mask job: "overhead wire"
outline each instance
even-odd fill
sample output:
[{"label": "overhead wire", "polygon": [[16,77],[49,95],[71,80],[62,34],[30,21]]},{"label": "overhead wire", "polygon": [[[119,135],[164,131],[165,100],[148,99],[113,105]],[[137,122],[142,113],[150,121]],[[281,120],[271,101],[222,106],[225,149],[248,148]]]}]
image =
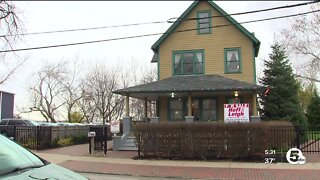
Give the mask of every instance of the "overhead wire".
[{"label": "overhead wire", "polygon": [[[198,18],[200,17],[193,18],[181,19],[181,21],[186,21],[195,20],[211,18],[220,17],[233,16],[249,14],[261,12],[276,10],[281,9],[297,7],[301,6],[308,5],[320,2],[317,0],[318,1],[314,1],[303,3],[290,5],[274,7],[272,8],[261,9],[259,10],[249,11],[237,13],[228,14],[224,15],[213,15],[213,16]],[[170,18],[168,21],[171,19],[175,19],[179,20],[181,18]]]},{"label": "overhead wire", "polygon": [[[101,40],[89,41],[74,43],[62,44],[46,46],[34,47],[28,48],[14,49],[4,50],[0,51],[0,53],[10,52],[23,51],[30,50],[43,49],[59,47],[70,46],[86,44],[89,44],[103,42],[120,40],[137,38],[144,37],[167,34],[165,33],[151,33],[153,34],[148,34],[132,36],[123,37],[117,38],[105,39]],[[295,14],[283,16],[274,17],[248,21],[242,22],[236,24],[244,24],[256,22],[267,21],[272,20],[285,18],[298,16],[300,15],[304,15],[312,13],[320,12],[320,10],[313,10],[315,11],[310,11],[308,12]],[[197,28],[181,30],[172,32],[173,33],[180,33],[184,32],[198,30],[200,29],[215,28],[223,27],[233,25],[235,24],[230,23],[229,24],[225,24],[207,27],[201,28]]]},{"label": "overhead wire", "polygon": [[[17,36],[34,35],[45,34],[60,33],[67,32],[84,31],[91,30],[104,29],[113,28],[124,27],[135,26],[153,24],[172,23],[174,22],[170,20],[176,19],[179,20],[179,18],[170,18],[166,21],[158,21],[139,23],[135,23],[119,25],[106,26],[94,27],[85,28],[71,29],[60,30],[48,31],[36,32],[26,33],[16,34],[0,35],[0,39],[1,38],[9,36]],[[234,16],[239,15],[249,14],[274,10],[289,8],[297,7],[301,6],[308,5],[315,3],[317,3],[317,1],[313,1],[309,2],[290,5],[282,6],[257,10],[230,14],[224,15],[217,15],[201,18],[193,18],[183,19],[180,21],[186,21],[202,19],[218,17]]]}]

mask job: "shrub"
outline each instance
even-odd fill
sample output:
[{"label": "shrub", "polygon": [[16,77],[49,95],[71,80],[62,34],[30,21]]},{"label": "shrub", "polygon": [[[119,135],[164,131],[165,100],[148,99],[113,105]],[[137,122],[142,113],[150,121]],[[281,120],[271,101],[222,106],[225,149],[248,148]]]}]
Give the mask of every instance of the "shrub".
[{"label": "shrub", "polygon": [[[281,133],[285,133],[286,132],[270,130],[273,126],[282,127],[292,127],[290,122],[270,122],[248,123],[212,123],[208,122],[194,123],[177,123],[159,123],[155,124],[145,123],[139,123],[134,126],[134,131],[136,138],[136,142],[143,157],[149,157],[183,159],[209,159],[226,158],[237,159],[260,158],[260,161],[264,154],[265,150],[270,149],[271,145],[279,146],[287,142]],[[278,141],[273,144],[271,142],[275,137]]]},{"label": "shrub", "polygon": [[57,141],[57,146],[62,147],[69,146],[74,144],[72,138],[73,137],[64,137],[66,138],[62,138]]},{"label": "shrub", "polygon": [[78,144],[88,143],[88,137],[84,135],[79,135],[81,136],[73,136],[62,138],[58,138],[53,141],[52,146],[55,147],[62,147]]},{"label": "shrub", "polygon": [[26,148],[35,149],[36,148],[37,140],[35,138],[32,138],[28,139],[25,143],[24,141],[21,145]]},{"label": "shrub", "polygon": [[74,144],[79,144],[88,143],[88,137],[84,135],[79,135],[81,136],[74,136],[73,135],[72,140]]}]

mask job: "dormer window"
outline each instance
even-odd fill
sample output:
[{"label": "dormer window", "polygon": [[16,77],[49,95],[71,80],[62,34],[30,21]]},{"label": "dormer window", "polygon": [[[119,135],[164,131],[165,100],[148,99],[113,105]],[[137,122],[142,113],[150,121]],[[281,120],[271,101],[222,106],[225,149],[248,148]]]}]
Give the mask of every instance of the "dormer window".
[{"label": "dormer window", "polygon": [[199,11],[197,15],[198,21],[197,19],[197,24],[198,34],[206,34],[211,33],[211,21],[212,17],[211,19],[211,14],[209,10],[207,11]]},{"label": "dormer window", "polygon": [[174,51],[173,54],[173,74],[176,75],[182,75],[199,74],[203,74],[204,72],[204,61],[203,63],[204,55],[203,50],[191,50],[189,51]]}]

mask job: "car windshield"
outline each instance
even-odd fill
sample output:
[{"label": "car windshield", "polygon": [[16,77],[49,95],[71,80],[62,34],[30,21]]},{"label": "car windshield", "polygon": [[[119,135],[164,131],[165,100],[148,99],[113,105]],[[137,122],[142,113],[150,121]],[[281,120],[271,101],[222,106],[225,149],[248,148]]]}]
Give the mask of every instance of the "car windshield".
[{"label": "car windshield", "polygon": [[36,156],[11,140],[0,134],[0,145],[1,143],[0,150],[0,178],[1,180],[1,175],[4,175],[8,173],[13,172],[18,169],[24,169],[28,167],[40,167],[45,165],[43,161]]}]

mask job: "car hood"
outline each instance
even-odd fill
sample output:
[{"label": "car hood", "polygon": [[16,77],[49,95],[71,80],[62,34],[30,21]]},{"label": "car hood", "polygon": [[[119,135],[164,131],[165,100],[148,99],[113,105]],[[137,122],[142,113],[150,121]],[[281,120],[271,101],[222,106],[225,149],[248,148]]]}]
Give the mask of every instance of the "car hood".
[{"label": "car hood", "polygon": [[62,167],[54,164],[49,164],[40,168],[36,168],[25,171],[9,174],[3,177],[0,177],[1,180],[3,178],[9,180],[13,179],[30,180],[28,179],[37,180],[56,180],[60,179],[67,180],[88,180],[87,178],[81,175]]}]

